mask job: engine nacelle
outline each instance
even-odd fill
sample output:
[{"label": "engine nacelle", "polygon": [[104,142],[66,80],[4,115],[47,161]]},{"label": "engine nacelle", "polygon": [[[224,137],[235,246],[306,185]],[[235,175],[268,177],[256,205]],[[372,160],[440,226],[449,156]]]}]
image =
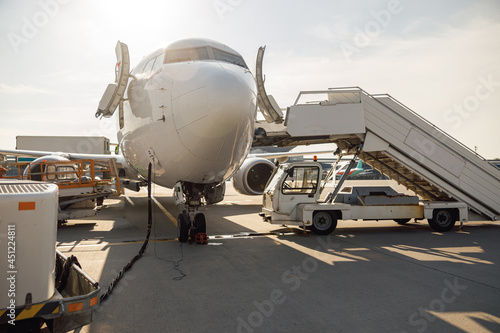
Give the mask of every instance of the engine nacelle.
[{"label": "engine nacelle", "polygon": [[266,159],[254,157],[255,158],[247,158],[236,173],[233,176],[233,186],[239,193],[247,195],[262,195],[266,185],[276,166],[270,161]]}]

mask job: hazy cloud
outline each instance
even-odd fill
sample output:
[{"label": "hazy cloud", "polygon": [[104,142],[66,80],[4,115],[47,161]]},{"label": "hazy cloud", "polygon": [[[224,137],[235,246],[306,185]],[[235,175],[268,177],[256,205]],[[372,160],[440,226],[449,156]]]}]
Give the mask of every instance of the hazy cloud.
[{"label": "hazy cloud", "polygon": [[32,85],[19,84],[13,85],[9,85],[1,83],[0,86],[0,93],[9,94],[26,94],[30,95],[41,94],[50,94],[54,92],[42,88],[36,87]]}]

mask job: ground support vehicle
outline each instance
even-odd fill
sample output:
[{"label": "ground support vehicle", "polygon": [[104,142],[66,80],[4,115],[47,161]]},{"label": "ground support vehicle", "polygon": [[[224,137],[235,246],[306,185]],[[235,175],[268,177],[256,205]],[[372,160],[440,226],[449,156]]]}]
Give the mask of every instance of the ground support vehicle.
[{"label": "ground support vehicle", "polygon": [[[55,333],[71,331],[86,325],[92,322],[93,311],[98,309],[100,303],[99,298],[101,288],[98,283],[89,276],[78,266],[74,263],[70,263],[71,268],[67,277],[66,287],[60,292],[56,289],[54,295],[48,300],[32,304],[26,304],[12,308],[8,308],[0,309],[0,326],[6,328],[8,332],[39,332],[44,323],[50,332]],[[67,266],[68,259],[63,254],[56,250],[56,265],[62,268]]]},{"label": "ground support vehicle", "polygon": [[[452,220],[459,220],[463,223],[470,219],[476,221],[483,220],[500,221],[500,170],[473,151],[389,95],[372,95],[356,86],[316,91],[302,91],[294,104],[287,109],[284,123],[258,122],[253,146],[293,146],[320,143],[336,143],[339,156],[356,154],[360,160],[414,193],[421,199],[422,211],[418,216],[428,218],[435,229],[449,229]],[[272,182],[285,181],[283,174],[275,174],[264,192],[264,218],[268,221],[302,221],[307,225],[312,224],[315,210],[311,212],[301,205],[319,204],[314,192],[317,185],[295,190],[309,192],[292,200],[293,195]],[[373,207],[350,205],[349,209],[337,210],[336,219],[361,217],[361,212],[374,211]],[[286,211],[283,205],[287,202],[294,207]],[[375,219],[384,217],[371,214],[367,217]],[[282,165],[279,170],[284,173],[287,166]],[[333,193],[330,200],[335,200],[337,193]],[[330,215],[321,214],[323,221]],[[464,204],[468,213],[464,214]]]},{"label": "ground support vehicle", "polygon": [[393,220],[400,224],[404,224],[413,219],[418,220],[427,219],[431,227],[437,231],[447,231],[452,229],[456,221],[467,222],[468,218],[467,205],[460,202],[419,200],[419,196],[411,196],[398,193],[389,186],[361,186],[345,187],[326,196],[325,200],[321,201],[321,179],[322,169],[321,164],[314,162],[297,162],[293,163],[282,164],[275,170],[263,194],[263,207],[261,215],[265,221],[273,224],[290,225],[297,225],[311,228],[315,233],[323,235],[329,234],[336,228],[338,220]]},{"label": "ground support vehicle", "polygon": [[58,156],[45,156],[28,163],[1,163],[0,166],[8,170],[3,179],[44,181],[56,184],[59,189],[59,208],[58,221],[65,222],[69,219],[75,219],[94,216],[103,204],[104,199],[110,196],[119,196],[123,191],[114,159],[89,159],[71,160]]},{"label": "ground support vehicle", "polygon": [[45,325],[50,332],[65,332],[76,329],[91,322],[92,318],[92,311],[98,308],[100,288],[98,284],[80,268],[78,262],[74,256],[67,258],[56,249],[57,229],[58,197],[59,188],[54,184],[43,182],[16,180],[0,180],[0,254],[0,268],[5,276],[0,281],[0,288],[3,292],[0,296],[0,332],[38,332]]}]

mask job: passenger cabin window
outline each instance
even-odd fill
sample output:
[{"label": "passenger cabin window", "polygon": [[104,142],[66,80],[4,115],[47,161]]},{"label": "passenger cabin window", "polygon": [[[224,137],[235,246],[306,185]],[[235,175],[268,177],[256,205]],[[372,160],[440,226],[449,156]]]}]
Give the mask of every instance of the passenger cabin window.
[{"label": "passenger cabin window", "polygon": [[242,57],[238,55],[229,53],[224,51],[213,48],[213,52],[215,60],[222,61],[230,63],[235,64],[242,67],[247,68],[247,67]]},{"label": "passenger cabin window", "polygon": [[316,193],[319,176],[319,171],[318,167],[295,167],[287,171],[287,175],[283,183],[282,188],[282,194],[312,194]]},{"label": "passenger cabin window", "polygon": [[167,52],[166,59],[166,63],[186,62],[196,60],[205,60],[209,59],[208,49],[205,46],[200,48],[187,49],[177,50],[172,50]]}]

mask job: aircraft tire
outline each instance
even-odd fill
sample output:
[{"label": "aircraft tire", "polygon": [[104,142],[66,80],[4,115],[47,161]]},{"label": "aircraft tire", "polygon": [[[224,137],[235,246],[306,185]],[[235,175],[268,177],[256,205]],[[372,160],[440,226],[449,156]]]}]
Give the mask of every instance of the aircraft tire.
[{"label": "aircraft tire", "polygon": [[183,213],[182,213],[178,215],[178,220],[177,218],[178,224],[178,238],[179,242],[183,243],[187,241],[189,236],[189,230],[190,224],[189,219],[187,215]]},{"label": "aircraft tire", "polygon": [[195,216],[194,220],[194,224],[196,228],[196,232],[199,233],[206,233],[206,221],[205,217],[203,213],[197,213]]}]

